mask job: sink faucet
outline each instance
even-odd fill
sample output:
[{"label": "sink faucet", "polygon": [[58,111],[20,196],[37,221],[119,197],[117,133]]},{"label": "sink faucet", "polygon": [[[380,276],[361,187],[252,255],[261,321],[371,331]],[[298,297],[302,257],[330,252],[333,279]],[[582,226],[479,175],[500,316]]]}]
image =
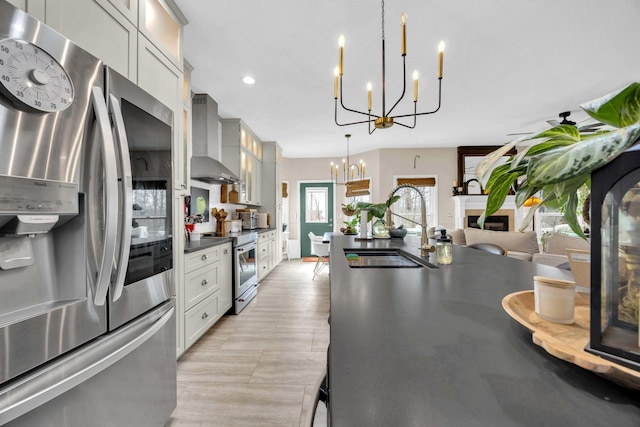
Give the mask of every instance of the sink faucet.
[{"label": "sink faucet", "polygon": [[[415,186],[411,184],[400,184],[390,192],[388,199],[391,199],[397,191],[403,188],[412,189],[416,191],[419,194],[421,202],[421,240],[420,249],[422,257],[427,256],[429,252],[434,252],[435,248],[428,244],[426,213],[426,201],[422,192]],[[389,206],[385,213],[385,220],[389,229],[391,226],[391,207]]]}]

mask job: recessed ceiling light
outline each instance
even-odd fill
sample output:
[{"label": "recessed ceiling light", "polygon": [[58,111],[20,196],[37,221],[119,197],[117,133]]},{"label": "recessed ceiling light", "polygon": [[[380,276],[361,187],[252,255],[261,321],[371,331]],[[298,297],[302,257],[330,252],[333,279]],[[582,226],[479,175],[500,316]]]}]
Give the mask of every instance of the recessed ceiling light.
[{"label": "recessed ceiling light", "polygon": [[253,77],[249,76],[245,76],[243,79],[243,82],[248,85],[252,85],[255,84],[255,79]]}]

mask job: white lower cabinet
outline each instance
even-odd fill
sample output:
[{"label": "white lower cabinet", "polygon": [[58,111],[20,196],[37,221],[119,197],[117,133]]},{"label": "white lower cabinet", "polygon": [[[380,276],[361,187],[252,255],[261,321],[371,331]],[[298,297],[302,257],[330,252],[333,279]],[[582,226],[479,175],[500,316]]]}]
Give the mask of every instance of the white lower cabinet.
[{"label": "white lower cabinet", "polygon": [[258,271],[257,276],[258,281],[262,280],[270,271],[270,246],[269,242],[266,238],[266,235],[264,235],[265,239],[264,241],[260,241],[263,236],[262,234],[259,238],[259,242],[257,246],[257,267]]},{"label": "white lower cabinet", "polygon": [[219,296],[216,292],[215,294],[210,295],[185,313],[185,326],[186,348],[188,348],[192,345],[217,321],[220,316],[218,304]]},{"label": "white lower cabinet", "polygon": [[258,234],[257,257],[257,271],[258,269],[257,277],[258,281],[262,280],[265,277],[273,270],[278,263],[280,258],[280,251],[277,244],[277,233],[275,230],[271,230]]},{"label": "white lower cabinet", "polygon": [[231,242],[194,252],[185,255],[184,302],[184,327],[185,351],[192,345],[214,324],[222,317],[231,306],[232,292],[232,251]]}]

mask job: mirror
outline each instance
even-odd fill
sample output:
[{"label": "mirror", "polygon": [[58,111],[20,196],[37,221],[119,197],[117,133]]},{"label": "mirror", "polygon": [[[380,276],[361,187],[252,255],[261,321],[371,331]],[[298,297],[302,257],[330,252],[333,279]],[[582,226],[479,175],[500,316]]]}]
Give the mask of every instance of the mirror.
[{"label": "mirror", "polygon": [[[500,146],[460,146],[457,150],[458,155],[457,194],[462,195],[466,195],[475,194],[479,195],[483,194],[483,189],[476,175],[476,168],[486,155],[502,147]],[[509,157],[517,153],[517,149],[513,148],[504,156],[505,163]],[[495,166],[497,167],[504,162],[498,162]]]}]

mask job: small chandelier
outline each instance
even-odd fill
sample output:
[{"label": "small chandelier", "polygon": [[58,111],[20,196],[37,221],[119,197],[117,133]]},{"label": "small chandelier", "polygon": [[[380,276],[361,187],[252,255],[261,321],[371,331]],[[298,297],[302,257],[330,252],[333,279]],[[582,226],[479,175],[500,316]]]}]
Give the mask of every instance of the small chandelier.
[{"label": "small chandelier", "polygon": [[347,140],[347,157],[342,159],[342,168],[343,182],[338,181],[340,167],[338,163],[330,162],[330,171],[331,181],[337,185],[345,185],[347,197],[371,194],[369,193],[369,180],[364,179],[365,168],[365,164],[361,159],[358,164],[350,162],[349,149],[349,140],[351,136],[350,134],[346,134],[345,136]]},{"label": "small chandelier", "polygon": [[[367,112],[359,111],[345,106],[342,93],[343,85],[343,72],[344,44],[345,40],[342,34],[339,39],[339,64],[335,69],[334,91],[335,109],[335,123],[339,126],[346,126],[367,123],[370,135],[377,129],[383,129],[391,127],[394,123],[410,129],[415,128],[417,116],[436,113],[440,109],[441,101],[441,90],[443,71],[444,42],[440,41],[438,48],[438,106],[432,111],[417,113],[418,91],[418,71],[413,72],[414,87],[413,94],[414,110],[413,114],[390,115],[405,95],[406,88],[406,15],[402,12],[401,19],[401,31],[402,37],[401,52],[403,64],[403,90],[399,98],[388,111],[386,107],[385,54],[384,11],[384,0],[382,0],[382,111],[380,115],[372,114],[372,87],[371,82],[367,82],[368,102]],[[348,123],[338,123],[338,100],[343,110],[367,116],[367,120],[356,121]],[[414,117],[412,125],[401,123],[395,119]],[[374,128],[370,127],[373,122]]]}]

